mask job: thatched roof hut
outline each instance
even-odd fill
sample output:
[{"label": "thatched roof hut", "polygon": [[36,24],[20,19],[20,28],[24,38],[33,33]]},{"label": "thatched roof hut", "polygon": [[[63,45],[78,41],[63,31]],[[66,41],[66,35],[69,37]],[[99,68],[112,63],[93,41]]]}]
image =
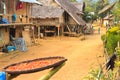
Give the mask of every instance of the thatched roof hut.
[{"label": "thatched roof hut", "polygon": [[78,8],[77,8],[73,5],[71,4],[69,0],[63,0],[65,1],[61,0],[55,0],[59,6],[60,5],[65,11],[67,11],[70,16],[80,25],[85,25],[86,23],[85,22],[81,17],[82,12],[80,12]]},{"label": "thatched roof hut", "polygon": [[[47,34],[49,31],[49,33],[54,32],[54,33],[59,35],[60,34],[64,34],[64,32],[68,32],[66,33],[71,34],[73,31],[75,27],[76,26],[80,28],[78,29],[83,28],[80,26],[84,26],[86,23],[82,18],[84,7],[85,7],[84,4],[82,4],[75,2],[74,3],[69,1],[70,0],[48,0],[50,1],[46,0],[37,0],[41,2],[43,6],[39,6],[37,5],[32,7],[31,16],[32,14],[31,18],[32,17],[31,19],[35,25],[38,29],[38,31],[40,31],[41,28],[44,27],[44,31],[45,33],[43,34]],[[38,37],[40,33],[40,32],[38,32]],[[60,29],[59,31],[59,27],[61,27]],[[49,29],[47,32],[48,27]],[[65,29],[67,28],[68,30]]]},{"label": "thatched roof hut", "polygon": [[109,15],[108,15],[102,19],[106,20],[113,20],[114,18],[115,17],[111,14]]},{"label": "thatched roof hut", "polygon": [[97,13],[100,14],[101,14],[105,12],[109,11],[115,6],[116,2],[115,2],[111,4],[106,6],[101,10]]},{"label": "thatched roof hut", "polygon": [[[34,6],[32,10],[32,18],[53,18],[60,17],[61,14],[65,11],[75,20],[78,25],[85,25],[86,24],[84,20],[81,18],[83,14],[83,8],[84,6],[80,6],[80,4],[71,2],[67,0],[55,0],[55,2],[60,6],[58,7],[49,6],[49,0],[47,3],[46,0],[42,1],[42,0],[39,2],[43,3],[43,6]],[[79,7],[83,7],[81,8]]]}]

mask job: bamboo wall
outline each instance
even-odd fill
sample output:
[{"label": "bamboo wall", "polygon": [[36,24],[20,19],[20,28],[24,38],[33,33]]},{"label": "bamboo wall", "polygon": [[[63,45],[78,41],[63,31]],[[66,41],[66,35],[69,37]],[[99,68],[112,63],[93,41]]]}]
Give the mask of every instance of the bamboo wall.
[{"label": "bamboo wall", "polygon": [[48,18],[44,19],[33,19],[33,22],[34,24],[46,26],[46,25],[49,26],[53,26],[54,25],[55,26],[59,24],[59,18],[53,18],[49,19]]},{"label": "bamboo wall", "polygon": [[70,16],[69,17],[69,22],[67,23],[72,24],[78,25],[77,24],[74,19]]}]

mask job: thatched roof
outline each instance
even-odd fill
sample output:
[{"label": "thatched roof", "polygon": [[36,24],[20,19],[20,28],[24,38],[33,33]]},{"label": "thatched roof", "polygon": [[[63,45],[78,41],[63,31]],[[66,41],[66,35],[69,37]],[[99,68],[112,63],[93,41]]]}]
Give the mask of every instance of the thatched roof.
[{"label": "thatched roof", "polygon": [[47,6],[49,5],[49,0],[36,0],[42,3],[42,5]]},{"label": "thatched roof", "polygon": [[116,3],[117,2],[115,2],[111,4],[106,6],[101,10],[97,13],[100,14],[101,14],[105,12],[109,11],[113,8]]},{"label": "thatched roof", "polygon": [[109,15],[105,17],[104,16],[104,20],[113,20],[114,18],[115,17],[111,14]]},{"label": "thatched roof", "polygon": [[64,11],[63,9],[49,6],[33,6],[32,9],[32,18],[43,18],[41,19],[50,18],[59,18],[61,15],[62,17],[62,15]]},{"label": "thatched roof", "polygon": [[[44,5],[42,6],[33,6],[32,12],[31,16],[32,14],[32,18],[59,18],[63,13],[65,11],[80,25],[85,25],[86,23],[85,22],[81,17],[81,15],[84,13],[81,12],[82,8],[81,9],[79,4],[79,7],[77,3],[71,3],[70,1],[66,0],[55,0],[56,2],[60,7],[53,7],[49,5],[49,1],[47,0],[37,0],[39,1]],[[78,6],[79,8],[80,9],[77,8]],[[77,4],[76,6],[74,5]],[[62,6],[62,10],[61,8]]]},{"label": "thatched roof", "polygon": [[69,0],[55,0],[59,6],[60,5],[73,19],[80,25],[85,25],[86,24],[84,20],[80,17],[81,16],[77,14],[81,14],[78,8],[77,8],[73,5],[71,4]]},{"label": "thatched roof", "polygon": [[85,5],[83,1],[82,3],[76,2],[71,2],[71,4],[72,4],[77,8],[78,8],[81,13],[84,11]]}]

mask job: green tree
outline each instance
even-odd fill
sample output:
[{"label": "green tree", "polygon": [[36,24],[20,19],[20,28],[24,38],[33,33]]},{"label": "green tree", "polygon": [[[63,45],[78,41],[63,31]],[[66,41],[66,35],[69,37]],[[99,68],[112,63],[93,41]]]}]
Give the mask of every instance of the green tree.
[{"label": "green tree", "polygon": [[115,17],[115,21],[119,21],[120,19],[120,2],[118,3],[117,3],[113,11],[112,11]]},{"label": "green tree", "polygon": [[88,12],[94,12],[95,11],[96,3],[94,0],[83,0],[83,3],[84,1],[86,6],[85,7],[85,11]]},{"label": "green tree", "polygon": [[[94,14],[96,8],[95,9],[96,5],[96,2],[93,0],[83,0],[84,3],[85,1],[85,9],[83,19],[87,22],[91,22],[91,23],[95,20],[96,20],[97,17],[96,14]],[[93,14],[91,14],[92,12]]]}]

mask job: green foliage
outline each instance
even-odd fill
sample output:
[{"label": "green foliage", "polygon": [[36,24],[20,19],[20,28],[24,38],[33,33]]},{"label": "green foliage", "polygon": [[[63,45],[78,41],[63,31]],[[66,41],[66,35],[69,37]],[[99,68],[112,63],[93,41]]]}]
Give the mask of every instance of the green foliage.
[{"label": "green foliage", "polygon": [[85,2],[86,6],[85,4],[85,11],[90,12],[95,12],[96,6],[96,0],[83,0],[81,1]]},{"label": "green foliage", "polygon": [[119,27],[114,27],[110,29],[109,29],[106,35],[106,37],[102,36],[101,37],[102,41],[103,40],[106,38],[105,48],[106,48],[109,55],[110,55],[115,52],[115,48],[117,47],[117,43],[120,39],[120,33],[118,33],[119,29]]},{"label": "green foliage", "polygon": [[119,21],[120,19],[120,2],[118,2],[115,7],[113,11],[111,12],[113,13],[115,17],[115,21]]},{"label": "green foliage", "polygon": [[83,19],[87,22],[91,22],[92,24],[94,20],[97,20],[97,15],[89,13],[90,12],[84,12],[84,14]]},{"label": "green foliage", "polygon": [[116,77],[115,73],[116,75],[116,71],[111,71],[111,70],[106,74],[108,75],[104,75],[103,71],[102,73],[101,71],[99,79],[97,77],[101,69],[100,67],[100,69],[96,69],[96,70],[91,69],[90,72],[81,80],[117,80]]},{"label": "green foliage", "polygon": [[101,37],[101,39],[103,42],[106,41],[106,34],[103,34]]},{"label": "green foliage", "polygon": [[114,28],[107,30],[111,33],[118,33],[116,32],[120,29],[118,28],[120,27],[117,26],[113,27]]},{"label": "green foliage", "polygon": [[107,50],[108,54],[111,54],[115,52],[115,47],[116,49],[118,39],[120,39],[120,37],[119,36],[115,34],[109,33],[107,37],[107,42],[105,46]]},{"label": "green foliage", "polygon": [[82,80],[96,80],[97,75],[99,71],[99,69],[95,70],[91,69],[89,73],[87,73],[89,74],[85,76]]}]

